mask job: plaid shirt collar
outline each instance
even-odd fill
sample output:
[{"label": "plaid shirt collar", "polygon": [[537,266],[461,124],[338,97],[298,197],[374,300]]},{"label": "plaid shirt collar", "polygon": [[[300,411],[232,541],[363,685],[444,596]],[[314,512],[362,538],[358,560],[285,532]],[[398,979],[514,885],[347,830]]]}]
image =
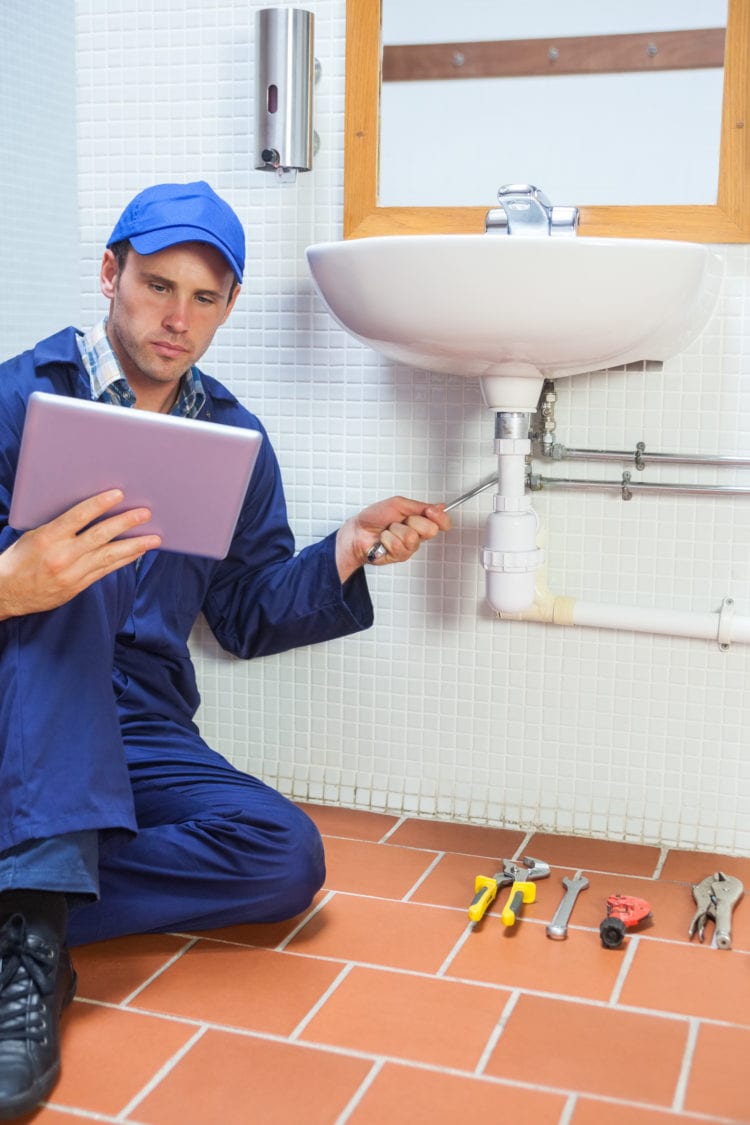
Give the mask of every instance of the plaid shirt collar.
[{"label": "plaid shirt collar", "polygon": [[[92,399],[116,405],[131,407],[135,405],[135,396],[129,385],[106,334],[107,316],[85,334],[76,336],[83,364],[90,380]],[[182,378],[178,398],[170,413],[178,416],[192,418],[196,417],[204,405],[206,397],[198,368],[194,366],[186,371]]]}]

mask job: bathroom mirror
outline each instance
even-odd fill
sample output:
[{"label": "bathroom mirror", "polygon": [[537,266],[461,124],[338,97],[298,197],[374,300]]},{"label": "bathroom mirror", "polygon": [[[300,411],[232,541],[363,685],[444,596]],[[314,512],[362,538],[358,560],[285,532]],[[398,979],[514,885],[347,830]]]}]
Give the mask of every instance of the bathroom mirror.
[{"label": "bathroom mirror", "polygon": [[[715,204],[631,206],[581,206],[580,235],[665,238],[722,243],[750,241],[750,8],[745,0],[729,0],[724,62],[724,83],[717,196]],[[347,69],[345,131],[344,238],[391,234],[483,232],[486,212],[496,203],[493,194],[483,206],[381,206],[378,199],[378,176],[380,137],[381,36],[381,0],[347,0]],[[553,200],[573,204],[579,200]]]}]

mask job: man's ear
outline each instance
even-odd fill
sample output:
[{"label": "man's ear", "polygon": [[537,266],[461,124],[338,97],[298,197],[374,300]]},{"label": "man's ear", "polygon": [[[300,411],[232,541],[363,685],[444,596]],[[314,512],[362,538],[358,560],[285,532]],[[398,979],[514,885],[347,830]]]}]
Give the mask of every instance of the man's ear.
[{"label": "man's ear", "polygon": [[103,295],[109,300],[113,299],[115,294],[117,277],[119,272],[117,261],[114,254],[110,249],[106,249],[103,256],[100,273],[100,284]]},{"label": "man's ear", "polygon": [[222,319],[221,324],[224,324],[229,316],[235,304],[241,289],[240,284],[236,285],[231,297],[228,302],[226,310]]}]

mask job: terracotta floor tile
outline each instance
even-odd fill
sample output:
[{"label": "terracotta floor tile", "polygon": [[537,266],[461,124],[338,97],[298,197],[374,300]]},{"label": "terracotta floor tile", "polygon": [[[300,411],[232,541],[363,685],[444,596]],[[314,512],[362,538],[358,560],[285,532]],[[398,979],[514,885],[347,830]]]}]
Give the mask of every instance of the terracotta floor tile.
[{"label": "terracotta floor tile", "polygon": [[465,1070],[474,1070],[511,994],[504,990],[366,968],[354,968],[336,989],[302,1032],[302,1039],[315,1043],[345,1047],[375,1055],[392,1055],[406,1060]]},{"label": "terracotta floor tile", "polygon": [[748,1079],[748,1061],[750,1057],[750,1029],[704,1025],[700,1027],[685,1099],[685,1109],[694,1112],[718,1115],[746,1124],[750,1121],[750,1083]]},{"label": "terracotta floor tile", "polygon": [[338,964],[263,949],[235,946],[203,939],[139,994],[133,1004],[137,1008],[239,1028],[253,1029],[281,1035],[290,1033],[331,984],[341,970]]},{"label": "terracotta floor tile", "polygon": [[307,910],[287,920],[275,923],[259,924],[243,924],[201,931],[194,931],[195,936],[266,948],[276,948],[294,931],[325,897],[326,892],[320,891]]},{"label": "terracotta floor tile", "polygon": [[315,823],[322,835],[344,837],[378,842],[389,832],[398,821],[398,816],[382,814],[359,810],[297,802],[299,806],[308,814]]},{"label": "terracotta floor tile", "polygon": [[288,1125],[333,1125],[371,1069],[371,1062],[333,1053],[218,1031],[208,1031],[138,1107],[132,1117],[149,1125]]},{"label": "terracotta floor tile", "polygon": [[659,861],[661,850],[655,847],[579,837],[537,833],[532,837],[525,850],[531,856],[547,862],[551,866],[567,868],[573,872],[579,869],[604,871],[648,877],[653,875]]},{"label": "terracotta floor tile", "polygon": [[620,1000],[622,1004],[742,1024],[750,1024],[750,956],[734,950],[726,951],[698,945],[641,941],[621,991]]},{"label": "terracotta floor tile", "polygon": [[78,977],[77,997],[117,1004],[123,1000],[161,968],[174,956],[188,945],[188,939],[171,935],[158,934],[134,936],[76,947],[72,954]]},{"label": "terracotta floor tile", "polygon": [[[471,928],[467,914],[477,874],[490,875],[521,849],[526,835],[518,831],[424,820],[303,803],[325,837],[329,879],[309,910],[283,923],[204,931],[192,948],[186,935],[145,935],[76,948],[80,996],[63,1018],[63,1075],[50,1104],[18,1125],[69,1125],[87,1120],[113,1120],[166,1067],[160,1082],[128,1117],[145,1125],[334,1125],[346,1111],[346,1125],[453,1125],[458,1121],[512,1119],[533,1125],[685,1125],[699,1120],[707,1125],[750,1125],[746,1059],[750,1058],[750,859],[672,849],[659,869],[660,848],[537,832],[523,851],[551,864],[550,878],[536,882],[536,902],[525,906],[515,927],[505,928],[499,918],[509,890],[502,888],[483,921]],[[707,927],[708,944],[689,943],[687,929],[695,911],[691,885],[717,869],[740,878],[749,890],[733,914],[733,951],[712,949],[713,925]],[[653,911],[653,925],[630,933],[622,950],[604,950],[598,932],[608,896],[617,892],[647,899]],[[567,941],[551,942],[544,929],[564,894],[562,879],[580,868],[591,882],[575,904]],[[507,1012],[507,1021],[481,1076],[472,1075]],[[335,981],[335,988],[292,1042],[276,1041],[294,1032]],[[692,1018],[700,1023],[687,1075],[683,1074]],[[142,988],[125,1009],[124,999]]]},{"label": "terracotta floor tile", "polygon": [[674,1098],[687,1039],[688,1023],[587,1004],[521,995],[486,1068],[488,1074],[506,1078],[525,1075],[541,1085],[617,1098],[630,1098],[637,1079],[640,1100],[649,1104],[670,1106]]},{"label": "terracotta floor tile", "polygon": [[[605,1001],[609,1000],[620,970],[622,959],[617,953],[603,948],[598,935],[584,931],[571,931],[566,941],[554,941],[547,938],[545,925],[520,918],[513,927],[505,927],[499,917],[486,915],[469,936],[449,966],[446,976],[468,980],[483,980],[505,986]],[[532,904],[522,907],[528,915],[535,909]]]},{"label": "terracotta floor tile", "polygon": [[519,831],[437,821],[410,819],[399,826],[389,839],[388,843],[440,851],[463,853],[495,859],[511,858],[527,834]]},{"label": "terracotta floor tile", "polygon": [[750,858],[731,857],[714,853],[699,853],[676,850],[669,850],[661,872],[661,878],[690,883],[700,882],[705,876],[718,870],[741,879],[750,892]]},{"label": "terracotta floor tile", "polygon": [[422,1121],[434,1125],[456,1125],[461,1122],[496,1122],[504,1120],[537,1125],[558,1125],[565,1100],[559,1095],[527,1090],[503,1084],[386,1063],[349,1118],[347,1125],[419,1125]]},{"label": "terracotta floor tile", "polygon": [[387,898],[401,899],[410,890],[436,858],[436,853],[413,849],[346,839],[327,838],[325,842],[327,874],[325,888]]},{"label": "terracotta floor tile", "polygon": [[417,904],[370,899],[336,893],[290,942],[288,949],[306,954],[357,961],[422,972],[436,972],[458,940],[469,920],[459,912]]},{"label": "terracotta floor tile", "polygon": [[54,1090],[53,1100],[57,1104],[86,1110],[90,1112],[117,1115],[143,1087],[195,1033],[196,1027],[172,1021],[83,1002],[75,1001],[65,1014],[62,1027],[62,1071],[60,1081]]},{"label": "terracotta floor tile", "polygon": [[[641,1104],[619,1105],[610,1101],[597,1100],[586,1098],[578,1100],[569,1125],[689,1125],[701,1125],[694,1116],[688,1116],[655,1109],[644,1108]],[[638,1082],[634,1081],[631,1097],[636,1101],[638,1097]],[[711,1116],[707,1121],[702,1118],[702,1125],[708,1125],[717,1119]]]}]

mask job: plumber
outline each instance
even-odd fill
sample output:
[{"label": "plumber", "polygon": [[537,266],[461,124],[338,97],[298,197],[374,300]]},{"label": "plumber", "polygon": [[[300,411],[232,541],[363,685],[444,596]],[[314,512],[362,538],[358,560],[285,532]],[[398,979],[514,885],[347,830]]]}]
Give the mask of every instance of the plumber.
[{"label": "plumber", "polygon": [[[0,958],[0,1120],[25,1115],[53,1089],[60,1068],[59,1016],[76,991],[70,946],[136,932],[181,931],[285,919],[305,909],[325,879],[323,848],[316,827],[298,807],[256,778],[235,769],[203,741],[193,720],[199,699],[187,638],[201,611],[221,646],[243,659],[273,654],[367,629],[373,618],[363,565],[376,542],[387,550],[375,565],[406,561],[422,542],[451,527],[444,509],[399,496],[371,505],[322,540],[295,553],[276,456],[261,424],[226,388],[195,366],[238,301],[246,254],[243,228],[233,209],[204,182],[147,187],[125,208],[105,248],[99,277],[109,314],[86,334],[69,327],[0,367]],[[264,438],[229,553],[223,562],[161,551],[156,535],[118,538],[151,518],[144,508],[106,516],[123,497],[119,491],[93,496],[45,526],[19,535],[6,524],[27,399],[36,390],[258,429]]]}]

